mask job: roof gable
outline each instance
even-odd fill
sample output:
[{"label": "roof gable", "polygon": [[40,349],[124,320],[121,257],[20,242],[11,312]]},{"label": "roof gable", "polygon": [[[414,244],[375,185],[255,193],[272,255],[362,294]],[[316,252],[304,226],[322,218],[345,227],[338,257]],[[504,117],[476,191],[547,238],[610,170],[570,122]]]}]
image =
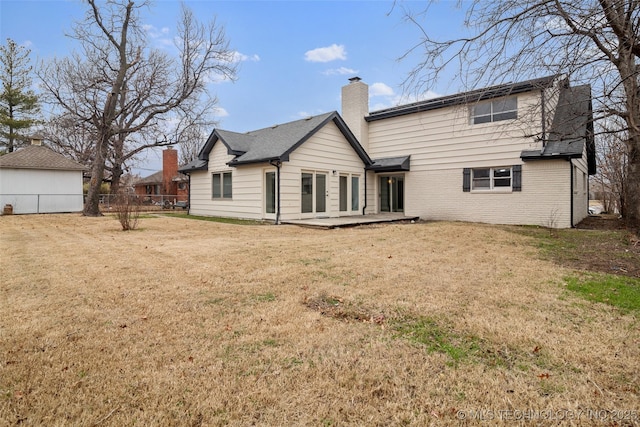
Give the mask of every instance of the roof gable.
[{"label": "roof gable", "polygon": [[200,152],[197,160],[179,169],[183,172],[206,169],[210,152],[218,141],[224,144],[227,149],[228,154],[236,156],[228,165],[235,166],[246,164],[264,163],[274,161],[288,161],[291,153],[311,137],[320,129],[331,121],[335,123],[347,141],[367,166],[372,162],[339,114],[336,111],[249,132],[243,134],[222,130],[214,130]]},{"label": "roof gable", "polygon": [[0,156],[0,168],[28,169],[51,170],[82,171],[86,170],[86,167],[46,147],[42,146],[31,145],[22,149]]},{"label": "roof gable", "polygon": [[586,149],[588,169],[589,174],[594,175],[596,171],[595,146],[593,124],[593,116],[590,85],[571,87],[567,85],[561,88],[556,109],[548,135],[542,150],[524,150],[521,155],[522,160],[539,160],[557,158],[580,158]]}]

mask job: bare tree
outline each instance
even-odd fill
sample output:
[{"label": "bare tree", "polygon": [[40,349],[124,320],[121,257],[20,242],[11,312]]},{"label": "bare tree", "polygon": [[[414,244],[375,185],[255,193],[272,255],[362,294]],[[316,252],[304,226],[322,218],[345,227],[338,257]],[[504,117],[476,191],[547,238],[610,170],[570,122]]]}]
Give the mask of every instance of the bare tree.
[{"label": "bare tree", "polygon": [[601,124],[602,128],[599,133],[597,152],[597,158],[599,166],[598,171],[593,180],[596,184],[596,190],[602,199],[604,210],[612,213],[616,212],[624,215],[625,201],[625,193],[624,189],[625,185],[628,159],[627,148],[624,135],[616,131],[621,126],[604,119]]},{"label": "bare tree", "polygon": [[62,115],[52,117],[40,131],[47,140],[51,142],[50,148],[63,154],[88,167],[92,166],[93,160],[93,143],[95,136],[92,129],[81,122],[77,122],[77,117],[69,114],[60,114]]},{"label": "bare tree", "polygon": [[453,70],[465,85],[492,84],[542,73],[551,74],[568,74],[576,83],[590,83],[595,93],[594,108],[598,117],[617,117],[621,126],[615,131],[623,136],[628,158],[626,173],[624,209],[628,226],[636,232],[640,233],[640,65],[640,2],[636,0],[475,0],[457,4],[467,6],[465,24],[468,33],[452,40],[436,40],[430,37],[423,20],[429,13],[428,8],[417,15],[407,11],[406,18],[421,29],[423,37],[403,58],[419,52],[422,59],[412,70],[405,82],[406,87],[421,91],[431,88],[444,70]]},{"label": "bare tree", "polygon": [[206,93],[206,84],[215,74],[232,79],[235,75],[235,68],[224,30],[213,21],[206,25],[199,23],[188,8],[183,5],[178,27],[176,47],[179,53],[177,59],[162,51],[149,47],[140,20],[140,9],[148,6],[148,1],[110,0],[100,5],[97,0],[86,0],[89,6],[85,19],[74,26],[72,37],[80,42],[83,52],[61,60],[54,60],[42,68],[39,74],[49,100],[58,105],[61,111],[76,118],[77,123],[90,128],[93,136],[91,178],[84,214],[90,216],[100,215],[99,206],[100,185],[107,169],[111,168],[111,176],[121,176],[123,163],[146,148],[178,143],[166,138],[165,126],[180,110],[194,106]]}]

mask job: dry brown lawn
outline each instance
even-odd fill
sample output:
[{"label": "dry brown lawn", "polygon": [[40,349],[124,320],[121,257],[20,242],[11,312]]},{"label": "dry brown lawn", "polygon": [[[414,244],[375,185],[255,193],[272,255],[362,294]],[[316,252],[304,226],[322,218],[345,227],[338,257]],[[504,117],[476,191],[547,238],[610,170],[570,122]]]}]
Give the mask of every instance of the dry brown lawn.
[{"label": "dry brown lawn", "polygon": [[103,426],[160,425],[367,425],[456,425],[482,418],[490,425],[640,425],[640,319],[609,306],[587,302],[565,290],[563,278],[570,271],[540,259],[529,238],[500,227],[455,223],[420,223],[323,230],[267,225],[233,225],[162,216],[142,219],[139,230],[124,233],[113,217],[87,218],[76,215],[0,216],[0,425],[99,425]]}]

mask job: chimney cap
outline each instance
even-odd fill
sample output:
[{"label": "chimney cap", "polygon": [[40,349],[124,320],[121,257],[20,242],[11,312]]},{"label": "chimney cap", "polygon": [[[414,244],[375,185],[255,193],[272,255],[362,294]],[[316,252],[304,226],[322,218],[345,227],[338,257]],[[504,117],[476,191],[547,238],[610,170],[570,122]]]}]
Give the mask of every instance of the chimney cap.
[{"label": "chimney cap", "polygon": [[360,77],[356,76],[354,77],[352,77],[348,79],[351,83],[354,83],[363,80]]}]

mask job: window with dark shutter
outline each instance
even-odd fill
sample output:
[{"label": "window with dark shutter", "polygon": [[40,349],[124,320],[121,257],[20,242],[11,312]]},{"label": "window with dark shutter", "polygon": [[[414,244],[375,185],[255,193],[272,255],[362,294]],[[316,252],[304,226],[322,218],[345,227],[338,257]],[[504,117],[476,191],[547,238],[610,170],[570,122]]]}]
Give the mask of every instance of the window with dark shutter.
[{"label": "window with dark shutter", "polygon": [[520,165],[514,165],[512,168],[513,179],[512,186],[512,191],[521,191],[522,185],[522,166]]},{"label": "window with dark shutter", "polygon": [[477,168],[467,168],[463,169],[463,192],[500,192],[521,191],[521,164],[514,166],[493,167]]},{"label": "window with dark shutter", "polygon": [[463,171],[463,192],[470,192],[471,186],[471,169],[469,168],[464,168]]}]

